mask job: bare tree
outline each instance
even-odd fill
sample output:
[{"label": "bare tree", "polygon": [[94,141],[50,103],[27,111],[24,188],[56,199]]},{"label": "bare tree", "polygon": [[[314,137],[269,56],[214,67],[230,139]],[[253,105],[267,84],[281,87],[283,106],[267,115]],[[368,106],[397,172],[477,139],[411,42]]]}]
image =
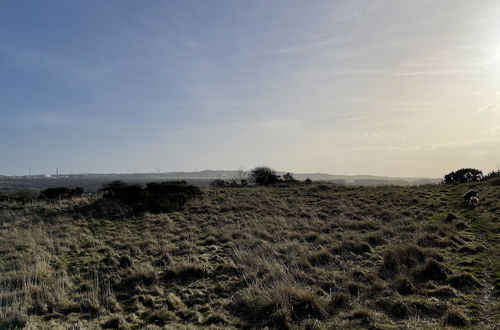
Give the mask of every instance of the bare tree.
[{"label": "bare tree", "polygon": [[246,182],[248,175],[248,173],[245,166],[241,165],[239,165],[235,173],[235,178],[236,182],[241,183],[245,181]]}]

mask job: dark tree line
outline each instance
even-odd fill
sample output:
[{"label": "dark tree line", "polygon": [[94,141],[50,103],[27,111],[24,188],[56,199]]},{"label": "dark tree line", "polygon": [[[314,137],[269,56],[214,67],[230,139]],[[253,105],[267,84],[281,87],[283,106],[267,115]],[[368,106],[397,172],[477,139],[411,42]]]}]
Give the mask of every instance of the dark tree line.
[{"label": "dark tree line", "polygon": [[268,167],[260,166],[262,167],[257,167],[251,170],[249,177],[250,182],[254,183],[258,185],[267,185],[276,183],[281,182],[298,182],[291,173],[287,173],[281,176],[277,174],[274,170]]},{"label": "dark tree line", "polygon": [[113,200],[124,204],[132,208],[135,213],[149,212],[154,213],[170,212],[180,210],[183,208],[187,201],[201,194],[201,190],[197,187],[190,185],[185,181],[152,182],[145,185],[133,184],[128,184],[120,181],[116,181],[106,186],[102,189],[104,199]]},{"label": "dark tree line", "polygon": [[276,183],[280,181],[280,177],[277,175],[275,171],[270,168],[266,167],[257,167],[250,171],[249,180],[253,183],[254,183],[258,185],[266,185]]},{"label": "dark tree line", "polygon": [[57,188],[49,188],[41,191],[39,197],[41,199],[50,200],[54,200],[70,198],[81,196],[84,192],[83,188],[79,187],[73,188],[59,187],[55,187]]}]

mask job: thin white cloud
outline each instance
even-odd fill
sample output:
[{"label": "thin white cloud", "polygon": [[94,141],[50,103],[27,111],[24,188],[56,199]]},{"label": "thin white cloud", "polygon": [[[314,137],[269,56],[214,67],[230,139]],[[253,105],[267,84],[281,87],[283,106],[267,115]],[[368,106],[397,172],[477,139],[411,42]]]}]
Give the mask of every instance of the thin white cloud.
[{"label": "thin white cloud", "polygon": [[442,76],[465,75],[479,75],[484,73],[484,71],[482,70],[424,70],[422,71],[412,71],[397,73],[394,75],[397,77],[404,77],[425,76]]},{"label": "thin white cloud", "polygon": [[340,75],[338,76],[347,75],[377,75],[386,73],[386,71],[384,70],[338,70],[336,71],[331,71],[330,74],[335,75]]},{"label": "thin white cloud", "polygon": [[390,140],[403,141],[408,140],[408,137],[400,134],[394,133],[388,133],[384,132],[378,133],[373,132],[371,133],[362,133],[354,134],[354,138],[360,140],[366,140],[381,139]]},{"label": "thin white cloud", "polygon": [[410,153],[431,151],[435,151],[443,149],[473,148],[480,146],[489,145],[493,147],[497,146],[500,142],[500,138],[482,138],[484,139],[479,139],[461,142],[453,142],[429,144],[410,146],[373,146],[353,148],[337,149],[332,149],[329,151],[333,154],[352,153],[374,152],[379,153]]},{"label": "thin white cloud", "polygon": [[491,103],[476,110],[477,115],[478,114],[483,113],[489,113],[499,111],[499,104],[495,102],[493,103]]},{"label": "thin white cloud", "polygon": [[302,122],[298,120],[280,120],[276,119],[278,120],[270,120],[258,122],[256,123],[256,127],[263,129],[270,130],[291,130],[300,128],[302,126]]},{"label": "thin white cloud", "polygon": [[261,51],[261,54],[266,55],[272,55],[270,56],[277,55],[290,54],[312,50],[317,49],[329,46],[339,45],[347,41],[344,39],[330,38],[332,39],[324,38],[326,39],[313,42],[308,41],[306,42],[298,43],[293,45],[285,46],[277,48],[266,49]]},{"label": "thin white cloud", "polygon": [[92,115],[72,114],[59,111],[49,111],[30,115],[23,115],[14,118],[10,121],[17,125],[21,124],[25,126],[50,128],[83,129],[110,128],[118,129],[132,128],[143,129],[166,128],[171,128],[172,125],[167,122],[163,121],[150,122],[146,121],[129,121],[124,118],[108,117]]},{"label": "thin white cloud", "polygon": [[360,134],[355,134],[354,137],[356,139],[362,139],[360,140],[369,139],[376,139],[380,137],[381,136],[377,133],[358,133]]},{"label": "thin white cloud", "polygon": [[4,43],[0,45],[0,50],[8,54],[7,64],[16,67],[22,67],[23,69],[32,68],[49,72],[58,75],[66,76],[71,79],[78,78],[83,78],[87,79],[98,77],[102,77],[107,73],[115,69],[118,63],[104,65],[77,63],[70,59],[53,54],[33,49],[14,47]]},{"label": "thin white cloud", "polygon": [[482,139],[486,140],[493,139],[500,139],[500,124],[499,126],[493,127],[479,133],[479,138]]}]

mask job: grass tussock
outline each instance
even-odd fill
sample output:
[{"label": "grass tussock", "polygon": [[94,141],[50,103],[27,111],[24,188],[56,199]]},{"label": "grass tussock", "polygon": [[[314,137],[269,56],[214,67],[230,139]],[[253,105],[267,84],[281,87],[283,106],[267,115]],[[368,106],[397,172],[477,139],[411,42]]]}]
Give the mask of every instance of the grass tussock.
[{"label": "grass tussock", "polygon": [[282,285],[277,287],[268,289],[261,289],[255,288],[244,291],[239,296],[235,298],[232,307],[239,314],[250,324],[261,319],[261,326],[266,326],[281,327],[287,324],[308,319],[316,319],[320,320],[324,319],[326,314],[325,310],[326,304],[324,300],[308,290],[299,287],[287,286]]},{"label": "grass tussock", "polygon": [[408,245],[404,246],[396,246],[388,247],[383,254],[383,262],[380,268],[381,277],[385,277],[392,278],[398,274],[408,273],[415,267],[424,263],[427,258],[442,260],[443,258],[440,254],[432,250],[426,250],[414,245]]},{"label": "grass tussock", "polygon": [[358,255],[372,252],[372,249],[370,245],[366,242],[355,239],[345,241],[340,244],[332,249],[333,254],[354,254]]},{"label": "grass tussock", "polygon": [[460,327],[464,327],[469,326],[469,320],[463,314],[461,311],[455,309],[448,311],[448,312],[444,319],[444,326]]},{"label": "grass tussock", "polygon": [[412,271],[412,275],[415,281],[416,282],[420,283],[422,282],[433,281],[441,283],[446,281],[449,272],[442,264],[435,260],[431,258],[427,258],[424,264],[418,266]]},{"label": "grass tussock", "polygon": [[208,269],[205,265],[197,263],[189,262],[182,262],[180,263],[176,263],[167,267],[163,272],[162,277],[163,280],[176,280],[174,279],[183,280],[194,280],[199,279],[205,277],[208,273]]}]

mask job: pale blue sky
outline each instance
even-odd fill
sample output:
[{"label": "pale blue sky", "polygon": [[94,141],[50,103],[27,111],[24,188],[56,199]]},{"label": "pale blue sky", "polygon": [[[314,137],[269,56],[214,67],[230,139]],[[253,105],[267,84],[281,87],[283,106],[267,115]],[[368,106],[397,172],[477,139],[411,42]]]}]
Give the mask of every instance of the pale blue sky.
[{"label": "pale blue sky", "polygon": [[48,173],[59,167],[61,172],[137,172],[208,169],[233,169],[240,165],[249,168],[262,164],[289,171],[404,176],[440,176],[453,169],[464,166],[492,170],[500,164],[500,4],[495,0],[353,1],[236,1],[232,0],[190,1],[62,1],[1,1],[0,13],[0,174]]}]

